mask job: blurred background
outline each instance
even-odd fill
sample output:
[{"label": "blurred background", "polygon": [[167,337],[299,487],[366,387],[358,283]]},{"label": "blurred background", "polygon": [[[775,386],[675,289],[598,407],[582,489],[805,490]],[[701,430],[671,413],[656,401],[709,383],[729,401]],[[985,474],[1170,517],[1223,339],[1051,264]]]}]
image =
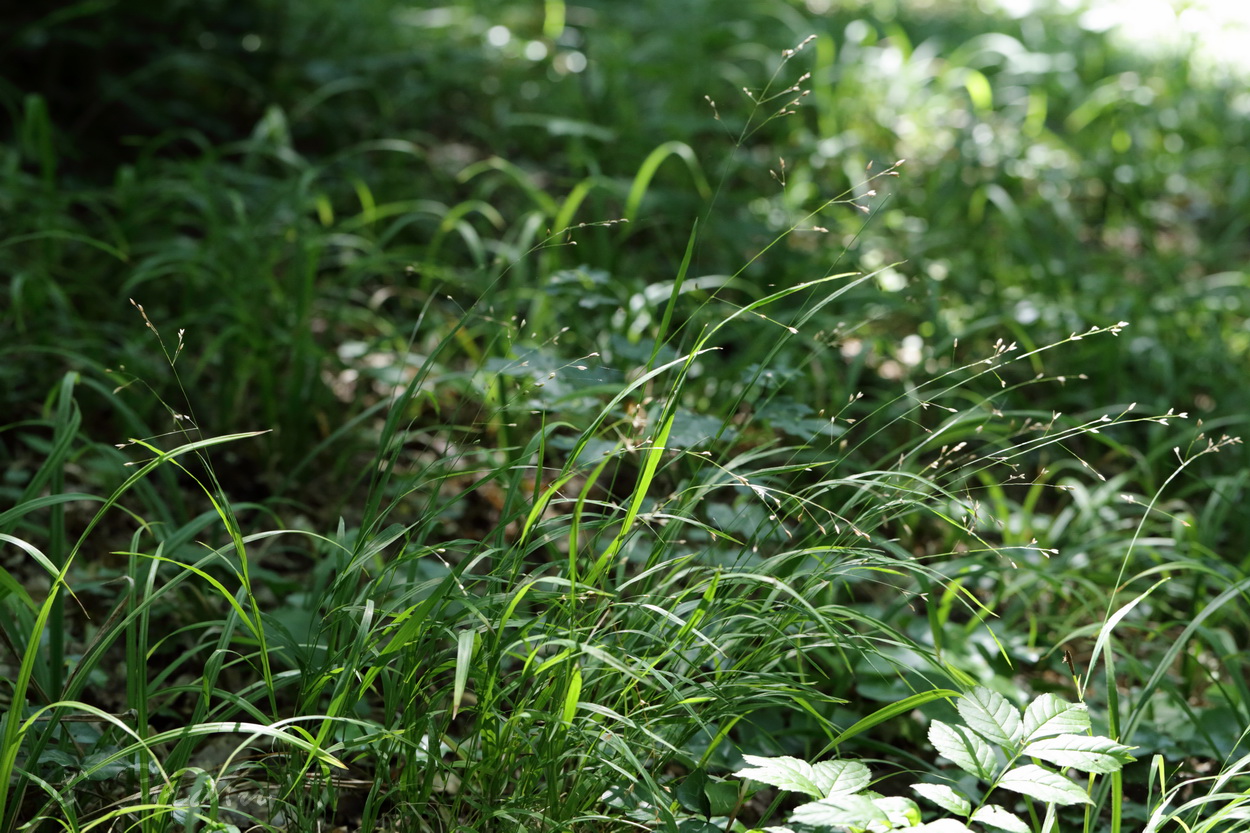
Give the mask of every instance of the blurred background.
[{"label": "blurred background", "polygon": [[[1241,431],[1249,409],[1246,251],[1250,245],[1250,106],[1237,4],[749,0],[727,12],[719,2],[355,2],[93,0],[7,8],[0,47],[0,103],[5,113],[0,188],[4,411],[13,419],[36,418],[61,372],[80,369],[101,398],[90,424],[102,440],[169,430],[166,407],[130,390],[117,404],[108,370],[124,366],[181,411],[167,362],[127,299],[139,300],[173,352],[176,332],[188,331],[180,369],[202,431],[276,428],[250,451],[232,451],[234,488],[250,499],[297,492],[325,440],[380,399],[366,381],[394,374],[418,316],[452,321],[489,289],[511,293],[506,309],[545,327],[574,308],[586,323],[564,340],[568,356],[599,350],[610,367],[627,367],[649,327],[647,286],[672,276],[696,218],[702,223],[692,274],[731,277],[740,295],[842,269],[881,270],[875,281],[827,308],[808,348],[831,350],[822,399],[941,373],[956,343],[968,355],[1003,338],[1031,349],[1097,326],[1129,322],[1122,336],[1069,344],[1050,371],[1082,380],[1048,389],[1040,408],[1077,414],[1138,403],[1143,410],[1186,412],[1210,436]],[[1247,459],[1238,451],[1199,465],[1200,502],[1219,515],[1203,544],[1245,555],[1245,522],[1225,512],[1241,495]],[[1121,437],[1156,485],[1173,469],[1176,428],[1149,424]],[[551,230],[624,218],[631,223],[583,229],[576,245],[533,249]],[[860,199],[867,213],[849,205],[803,219],[835,197]],[[750,365],[751,355],[728,344],[725,362]],[[898,178],[866,180],[901,159]],[[10,462],[10,489],[21,488],[23,465]],[[796,224],[823,228],[769,242]],[[810,360],[795,347],[779,369]]]}]

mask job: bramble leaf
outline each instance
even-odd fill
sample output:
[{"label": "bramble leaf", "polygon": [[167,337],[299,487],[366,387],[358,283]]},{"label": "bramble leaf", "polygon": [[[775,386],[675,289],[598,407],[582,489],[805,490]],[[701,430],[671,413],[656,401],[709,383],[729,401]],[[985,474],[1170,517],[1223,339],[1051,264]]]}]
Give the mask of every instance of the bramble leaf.
[{"label": "bramble leaf", "polygon": [[823,790],[823,797],[830,798],[853,795],[865,789],[871,781],[871,774],[867,766],[857,761],[844,761],[838,760],[818,762],[813,767],[817,785]]},{"label": "bramble leaf", "polygon": [[923,783],[911,784],[912,790],[924,798],[953,814],[966,817],[972,808],[969,801],[949,786],[937,784]]},{"label": "bramble leaf", "polygon": [[961,822],[953,819],[940,819],[914,828],[910,828],[910,833],[973,833],[973,831]]},{"label": "bramble leaf", "polygon": [[1036,741],[1026,747],[1023,754],[1043,760],[1060,767],[1077,769],[1087,773],[1107,774],[1118,771],[1126,764],[1136,760],[1130,753],[1132,748],[1118,743],[1108,738],[1074,734],[1062,734],[1057,736]]},{"label": "bramble leaf", "polygon": [[824,761],[813,765],[793,757],[766,757],[743,755],[744,760],[751,766],[739,770],[736,775],[741,778],[747,778],[787,790],[803,793],[815,799],[852,795],[866,788],[871,779],[871,774],[865,765],[857,761]]},{"label": "bramble leaf", "polygon": [[921,815],[918,805],[910,799],[902,796],[885,796],[873,799],[874,804],[885,813],[892,828],[909,828],[921,823]]},{"label": "bramble leaf", "polygon": [[1086,705],[1070,703],[1052,694],[1042,694],[1028,705],[1024,713],[1023,729],[1026,742],[1061,734],[1078,734],[1088,731],[1091,725]]},{"label": "bramble leaf", "polygon": [[1029,826],[1014,814],[997,805],[988,805],[978,808],[971,818],[972,821],[1010,833],[1031,833]]},{"label": "bramble leaf", "polygon": [[1067,805],[1093,803],[1086,793],[1068,778],[1032,764],[1019,767],[1008,772],[997,782],[997,786],[1014,791],[1043,802]]},{"label": "bramble leaf", "polygon": [[836,826],[866,828],[874,822],[889,822],[889,817],[886,811],[876,805],[872,799],[864,795],[853,795],[821,800],[802,805],[795,809],[790,820],[804,825],[832,827]]},{"label": "bramble leaf", "polygon": [[1015,750],[1023,738],[1021,713],[1000,694],[984,687],[979,687],[957,700],[956,709],[970,728],[988,740],[1006,749]]},{"label": "bramble leaf", "polygon": [[963,726],[952,726],[936,720],[931,723],[928,734],[930,741],[939,753],[973,776],[985,781],[991,781],[997,762],[993,749],[980,736]]}]

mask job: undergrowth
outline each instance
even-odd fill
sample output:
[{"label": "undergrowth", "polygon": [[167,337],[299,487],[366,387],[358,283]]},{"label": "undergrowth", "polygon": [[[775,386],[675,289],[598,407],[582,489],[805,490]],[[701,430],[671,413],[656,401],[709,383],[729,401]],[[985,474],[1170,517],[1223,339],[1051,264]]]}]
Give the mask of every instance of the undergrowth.
[{"label": "undergrowth", "polygon": [[[162,46],[192,88],[213,60],[235,67],[254,119],[240,136],[236,93],[208,98],[201,130],[151,135],[101,177],[73,153],[102,139],[39,92],[3,89],[15,122],[0,200],[24,208],[0,245],[9,284],[0,375],[7,381],[0,575],[0,829],[312,829],[330,823],[366,830],[710,830],[952,828],[903,802],[909,784],[966,822],[1006,829],[1240,829],[1245,793],[1245,570],[1239,552],[1237,409],[1219,370],[1172,371],[1195,332],[1200,355],[1239,357],[1234,273],[1202,271],[1227,261],[1239,183],[1207,179],[1216,165],[1172,150],[1204,141],[1180,110],[1221,106],[1217,84],[1141,123],[1108,90],[1145,90],[1167,104],[1185,71],[1141,68],[1091,35],[1070,43],[1072,67],[1045,32],[979,33],[939,60],[949,20],[825,16],[769,0],[730,22],[701,2],[672,13],[672,34],[642,44],[690,69],[659,89],[619,41],[656,11],[506,4],[496,18],[469,2],[413,12],[373,3],[357,25],[334,15],[343,43],[317,39],[312,8],[221,24]],[[935,761],[934,750],[994,790],[1038,756],[1081,796],[1068,811],[1035,790],[963,807],[982,792]],[[811,780],[822,816],[747,783],[772,763],[855,775],[854,790]],[[974,724],[968,704],[1027,717],[1071,699],[1086,720],[1045,738]],[[1155,282],[1212,227],[1210,263],[1170,288]],[[1086,147],[1083,133],[1158,148],[1136,167]],[[414,30],[466,72],[457,78],[397,49]],[[460,108],[455,124],[414,126],[411,102]],[[206,44],[224,31],[263,53],[234,64]],[[1078,787],[1059,772],[1097,753],[1100,778]],[[59,45],[63,22],[39,17],[21,35]],[[1117,251],[1135,255],[1123,292],[1111,286]],[[829,815],[834,798],[855,798],[858,816]],[[977,166],[960,169],[947,157],[975,151]]]}]

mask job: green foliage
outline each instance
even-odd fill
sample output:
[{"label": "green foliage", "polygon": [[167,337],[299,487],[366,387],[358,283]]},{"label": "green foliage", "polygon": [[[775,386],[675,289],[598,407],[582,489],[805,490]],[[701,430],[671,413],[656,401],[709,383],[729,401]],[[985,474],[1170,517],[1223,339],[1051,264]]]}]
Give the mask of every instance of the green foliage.
[{"label": "green foliage", "polygon": [[[0,93],[11,126],[0,156],[0,714],[0,829],[287,829],[743,831],[791,814],[792,826],[1041,829],[1227,830],[1244,824],[1246,685],[1246,456],[1233,434],[1249,412],[1245,376],[1245,93],[1186,64],[1127,51],[1053,10],[1020,21],[955,4],[786,2],[492,3],[139,3],[122,0],[5,12]],[[893,773],[919,773],[915,793],[952,816],[924,824]],[[813,799],[797,809],[768,790],[748,793],[739,774]],[[1154,762],[1149,778],[1124,764],[1130,746]],[[1081,707],[1058,699],[1072,679]]]},{"label": "green foliage", "polygon": [[[868,789],[872,777],[867,766],[857,761],[825,761],[814,764],[788,757],[772,758],[744,756],[749,766],[738,771],[737,776],[803,794],[817,800],[794,808],[790,822],[797,831],[849,830],[855,833],[879,830],[970,831],[968,823],[1012,833],[1054,829],[1053,805],[1092,804],[1089,792],[1061,773],[1069,768],[1092,774],[1111,774],[1134,760],[1129,747],[1091,734],[1089,716],[1083,704],[1073,704],[1046,693],[1029,704],[1023,715],[1000,694],[980,687],[958,699],[956,706],[966,725],[949,725],[935,719],[929,726],[929,739],[937,752],[988,788],[977,801],[945,783],[913,783],[913,792],[951,814],[948,818],[923,824],[916,804],[907,799],[885,796]],[[987,802],[995,790],[1006,790],[1047,805],[1046,820],[1039,829],[1005,807]],[[1041,760],[1059,770],[1020,761]]]}]

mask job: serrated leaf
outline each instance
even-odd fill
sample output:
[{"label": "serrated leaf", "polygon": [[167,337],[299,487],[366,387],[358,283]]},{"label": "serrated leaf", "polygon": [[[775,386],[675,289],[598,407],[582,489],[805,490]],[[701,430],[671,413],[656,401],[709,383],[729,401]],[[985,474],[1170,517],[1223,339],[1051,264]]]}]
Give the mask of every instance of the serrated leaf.
[{"label": "serrated leaf", "polygon": [[1036,765],[1029,764],[1019,767],[1008,772],[998,781],[997,786],[1014,791],[1043,802],[1063,805],[1086,804],[1093,803],[1083,790],[1067,778]]},{"label": "serrated leaf", "polygon": [[791,758],[786,755],[776,758],[765,758],[758,755],[741,755],[748,765],[734,773],[740,778],[747,778],[782,789],[788,789],[792,792],[803,793],[813,798],[824,798],[825,793],[816,782],[816,774],[811,764],[798,758]]},{"label": "serrated leaf", "polygon": [[834,760],[836,761],[824,761],[813,765],[813,780],[822,791],[822,798],[831,798],[853,795],[865,789],[871,781],[871,773],[867,766],[857,761]]},{"label": "serrated leaf", "polygon": [[858,761],[827,761],[812,765],[802,760],[790,757],[766,757],[743,755],[744,760],[750,765],[736,773],[738,777],[751,779],[787,790],[801,792],[816,799],[839,795],[850,795],[863,789],[869,783],[871,776],[867,767]]},{"label": "serrated leaf", "polygon": [[984,687],[978,687],[958,700],[956,704],[957,711],[971,729],[990,741],[1002,747],[1014,750],[1023,738],[1022,722],[1020,712],[1000,694]]},{"label": "serrated leaf", "polygon": [[1126,764],[1136,760],[1131,754],[1132,748],[1118,743],[1108,738],[1074,734],[1062,734],[1057,736],[1036,741],[1028,745],[1024,751],[1025,755],[1043,760],[1063,768],[1074,768],[1088,773],[1107,774],[1118,771]]},{"label": "serrated leaf", "polygon": [[1042,694],[1028,705],[1024,713],[1023,729],[1026,742],[1062,734],[1078,734],[1088,731],[1090,727],[1088,711],[1084,704],[1074,704],[1052,694]]},{"label": "serrated leaf", "polygon": [[952,726],[936,720],[931,723],[928,733],[929,740],[939,753],[973,776],[986,781],[991,781],[997,762],[993,749],[980,736],[963,726]]},{"label": "serrated leaf", "polygon": [[806,825],[832,827],[839,826],[865,828],[874,822],[888,822],[889,818],[886,812],[877,806],[870,797],[858,795],[819,800],[796,807],[790,818],[791,822]]},{"label": "serrated leaf", "polygon": [[973,831],[961,822],[953,819],[942,819],[915,827],[910,829],[910,833],[973,833]]},{"label": "serrated leaf", "polygon": [[937,784],[923,783],[911,784],[912,790],[922,797],[953,814],[966,817],[971,810],[970,802],[949,786]]},{"label": "serrated leaf", "polygon": [[892,828],[909,828],[921,823],[921,816],[918,805],[910,799],[900,796],[886,796],[872,799],[873,803],[880,809],[886,813],[888,822]]},{"label": "serrated leaf", "polygon": [[811,765],[804,761],[790,757],[764,757],[749,755],[742,755],[748,766],[737,771],[736,776],[757,781],[786,790],[801,792],[813,798],[819,798],[823,795],[815,783]]},{"label": "serrated leaf", "polygon": [[1029,826],[1022,820],[1014,814],[997,805],[988,805],[980,807],[972,816],[971,820],[987,826],[1013,833],[1031,833]]}]

